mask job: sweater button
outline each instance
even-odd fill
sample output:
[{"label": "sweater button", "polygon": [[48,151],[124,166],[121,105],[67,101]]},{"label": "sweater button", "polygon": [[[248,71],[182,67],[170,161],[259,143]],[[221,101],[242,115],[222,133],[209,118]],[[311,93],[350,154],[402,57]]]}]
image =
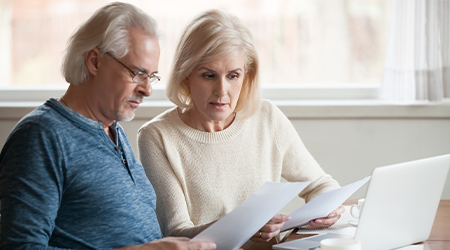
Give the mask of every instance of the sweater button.
[{"label": "sweater button", "polygon": [[126,159],[123,159],[122,162],[124,164],[126,164]]},{"label": "sweater button", "polygon": [[121,147],[117,146],[118,147],[115,147],[116,152],[117,151],[121,150]]}]

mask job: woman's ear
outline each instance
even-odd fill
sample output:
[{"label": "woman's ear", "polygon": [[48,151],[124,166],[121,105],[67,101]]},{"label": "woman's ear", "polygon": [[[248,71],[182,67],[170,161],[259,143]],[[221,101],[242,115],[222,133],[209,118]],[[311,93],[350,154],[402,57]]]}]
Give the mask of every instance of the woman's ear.
[{"label": "woman's ear", "polygon": [[190,83],[188,78],[186,77],[183,81],[182,83],[184,84],[186,88],[186,92],[187,96],[190,96]]},{"label": "woman's ear", "polygon": [[98,70],[99,66],[99,60],[98,60],[101,55],[101,52],[97,49],[99,48],[94,48],[87,53],[85,57],[85,61],[88,71],[93,75],[97,75]]},{"label": "woman's ear", "polygon": [[188,88],[190,88],[190,83],[188,78],[187,77],[183,80],[183,84]]}]

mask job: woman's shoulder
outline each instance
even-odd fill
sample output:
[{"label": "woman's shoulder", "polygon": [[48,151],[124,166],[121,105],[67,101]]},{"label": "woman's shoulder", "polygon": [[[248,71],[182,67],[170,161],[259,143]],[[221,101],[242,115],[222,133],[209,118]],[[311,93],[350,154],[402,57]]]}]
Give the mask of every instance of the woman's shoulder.
[{"label": "woman's shoulder", "polygon": [[267,99],[263,99],[261,102],[261,110],[264,111],[271,111],[276,108],[277,108],[275,104],[271,101]]},{"label": "woman's shoulder", "polygon": [[141,132],[147,130],[151,130],[157,128],[166,128],[171,127],[167,125],[175,122],[178,116],[176,107],[174,107],[167,110],[153,118],[145,123],[139,128],[138,132]]},{"label": "woman's shoulder", "polygon": [[277,116],[275,117],[284,116],[284,115],[281,111],[272,101],[265,99],[263,99],[261,103],[261,106],[259,112],[258,112],[260,116],[267,117],[272,117]]},{"label": "woman's shoulder", "polygon": [[286,125],[290,125],[290,122],[286,115],[280,110],[278,106],[271,101],[266,99],[263,99],[259,110],[255,115],[253,118],[253,121],[258,123],[265,124],[264,126],[268,126],[272,128],[273,129],[275,129],[286,126]]}]

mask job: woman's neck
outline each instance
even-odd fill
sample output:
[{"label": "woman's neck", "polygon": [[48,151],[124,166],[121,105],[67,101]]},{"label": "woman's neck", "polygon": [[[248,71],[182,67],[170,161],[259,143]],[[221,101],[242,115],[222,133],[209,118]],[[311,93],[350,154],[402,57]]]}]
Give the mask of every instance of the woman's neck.
[{"label": "woman's neck", "polygon": [[197,130],[208,132],[217,132],[222,131],[230,126],[233,122],[236,116],[236,113],[234,112],[228,117],[225,120],[221,121],[208,121],[204,120],[202,121],[201,117],[194,112],[190,109],[184,112],[182,112],[179,108],[178,110],[178,114],[181,120],[187,125]]}]

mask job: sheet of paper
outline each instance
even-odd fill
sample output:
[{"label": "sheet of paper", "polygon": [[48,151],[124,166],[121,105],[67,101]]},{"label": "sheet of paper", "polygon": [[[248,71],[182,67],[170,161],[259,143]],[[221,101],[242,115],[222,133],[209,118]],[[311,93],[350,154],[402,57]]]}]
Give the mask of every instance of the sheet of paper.
[{"label": "sheet of paper", "polygon": [[[341,216],[337,222],[333,225],[327,228],[318,229],[312,228],[307,225],[298,229],[296,234],[322,234],[326,233],[341,234],[347,234],[353,236],[356,231],[356,226],[353,225],[348,222],[356,220],[351,216],[350,210],[351,206],[347,206],[344,206],[345,210],[345,211]],[[346,233],[347,229],[350,229],[347,231],[353,232],[353,234]]]},{"label": "sheet of paper", "polygon": [[285,223],[281,231],[284,231],[307,224],[310,221],[314,219],[328,216],[328,214],[337,208],[355,192],[369,180],[370,176],[362,179],[353,183],[347,185],[338,189],[328,191],[321,194],[315,197],[307,203],[292,213],[290,215],[291,219]]},{"label": "sheet of paper", "polygon": [[232,250],[241,247],[247,241],[263,226],[287,204],[307,186],[311,183],[309,182],[285,182],[281,183],[267,182],[260,187],[256,192],[232,211],[210,226],[192,239],[190,241],[208,241],[216,243],[218,250]]},{"label": "sheet of paper", "polygon": [[272,248],[275,250],[305,250],[318,249],[319,246],[320,248],[320,241],[325,239],[334,238],[353,238],[353,236],[338,234],[330,233],[326,233],[324,234],[320,234],[320,235],[303,238],[282,243],[273,245]]}]

